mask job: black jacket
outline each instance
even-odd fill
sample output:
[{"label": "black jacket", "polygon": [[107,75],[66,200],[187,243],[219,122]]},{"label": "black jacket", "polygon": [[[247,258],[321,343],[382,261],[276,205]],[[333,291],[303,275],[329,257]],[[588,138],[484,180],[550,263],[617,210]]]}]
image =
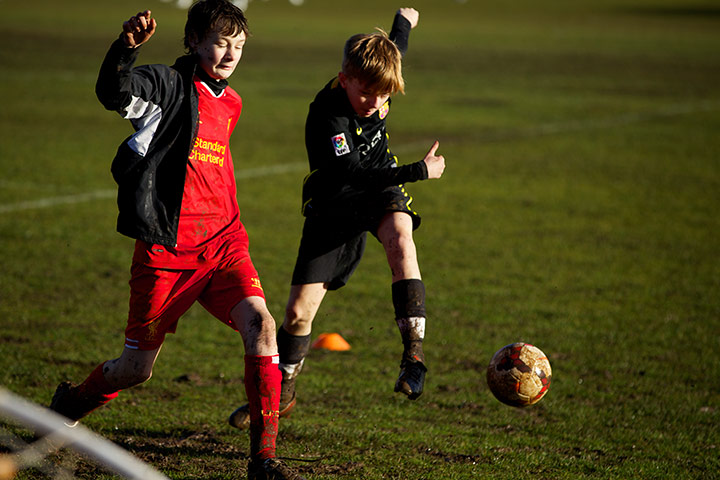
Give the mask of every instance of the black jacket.
[{"label": "black jacket", "polygon": [[195,59],[191,56],[179,57],[174,65],[145,65],[133,68],[141,47],[134,49],[127,48],[119,38],[111,46],[101,67],[96,87],[97,97],[106,109],[116,111],[131,122],[136,132],[125,140],[118,149],[111,168],[112,174],[118,185],[118,232],[133,238],[152,243],[172,246],[176,244],[187,162],[197,130],[198,116],[198,95],[193,80],[197,68]]},{"label": "black jacket", "polygon": [[[380,192],[389,187],[411,182],[427,179],[428,175],[424,161],[398,166],[397,159],[389,150],[385,119],[390,107],[391,101],[370,117],[364,118],[356,114],[344,90],[336,77],[319,92],[310,106],[306,124],[305,141],[311,171],[305,179],[303,187],[303,215],[308,216],[324,215],[342,216],[364,210]],[[400,15],[396,15],[390,35],[403,55],[407,49],[410,28],[410,22]]]}]

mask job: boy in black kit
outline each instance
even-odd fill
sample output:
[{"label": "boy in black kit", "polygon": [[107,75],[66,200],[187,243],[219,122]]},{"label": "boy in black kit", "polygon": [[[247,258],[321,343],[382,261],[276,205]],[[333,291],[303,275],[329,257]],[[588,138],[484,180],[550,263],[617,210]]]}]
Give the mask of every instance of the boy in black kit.
[{"label": "boy in black kit", "polygon": [[[392,274],[392,298],[404,348],[395,389],[413,400],[422,394],[426,370],[422,345],[425,327],[425,292],[417,260],[413,231],[420,225],[420,216],[410,207],[412,199],[405,190],[403,183],[440,178],[445,168],[444,157],[436,154],[439,145],[436,141],[422,161],[398,167],[397,158],[389,151],[386,124],[392,94],[405,92],[400,60],[407,49],[410,30],[417,25],[419,13],[411,8],[402,8],[396,14],[390,34],[381,31],[352,36],[345,45],[342,71],[319,92],[310,107],[306,123],[306,145],[311,171],[304,180],[302,212],[306,218],[292,281],[284,322],[277,335],[282,381],[280,416],[288,416],[296,403],[295,380],[301,369],[310,344],[312,322],[327,291],[339,289],[346,284],[362,257],[368,231],[383,244]],[[248,428],[250,416],[247,405],[238,408],[230,417],[230,424],[239,428]]]}]

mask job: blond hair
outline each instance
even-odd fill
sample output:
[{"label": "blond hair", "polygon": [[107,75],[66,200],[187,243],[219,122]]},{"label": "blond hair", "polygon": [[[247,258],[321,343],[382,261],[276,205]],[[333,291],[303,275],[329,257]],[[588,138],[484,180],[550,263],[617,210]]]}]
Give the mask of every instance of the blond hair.
[{"label": "blond hair", "polygon": [[343,73],[348,77],[355,78],[363,83],[370,93],[377,94],[387,94],[404,93],[404,83],[401,64],[402,54],[398,48],[385,31],[378,29],[376,33],[353,35],[345,44],[342,68]]}]

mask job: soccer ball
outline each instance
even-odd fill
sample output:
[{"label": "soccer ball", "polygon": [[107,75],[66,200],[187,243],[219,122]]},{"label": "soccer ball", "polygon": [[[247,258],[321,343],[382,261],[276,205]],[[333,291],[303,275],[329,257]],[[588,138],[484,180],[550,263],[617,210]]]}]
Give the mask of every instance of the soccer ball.
[{"label": "soccer ball", "polygon": [[546,355],[538,347],[525,343],[513,343],[505,346],[495,353],[487,369],[487,382],[490,389],[496,398],[505,404],[516,407],[524,407],[535,404],[545,396],[550,386],[552,372],[551,367]]}]

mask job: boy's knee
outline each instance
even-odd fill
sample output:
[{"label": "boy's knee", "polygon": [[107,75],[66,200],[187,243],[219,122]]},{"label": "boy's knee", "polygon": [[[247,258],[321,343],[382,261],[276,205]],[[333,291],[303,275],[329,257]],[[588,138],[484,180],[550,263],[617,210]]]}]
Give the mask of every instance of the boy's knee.
[{"label": "boy's knee", "polygon": [[400,250],[405,253],[409,253],[410,252],[414,254],[416,249],[412,233],[404,233],[399,235],[397,240]]},{"label": "boy's knee", "polygon": [[381,241],[388,252],[415,252],[415,247],[412,228],[397,228],[399,225],[393,224],[387,227],[384,231],[380,231]]},{"label": "boy's knee", "polygon": [[276,353],[276,344],[275,340],[276,332],[276,327],[275,320],[265,306],[264,302],[254,304],[241,302],[232,312],[231,317],[242,337],[246,355],[272,355]]},{"label": "boy's knee", "polygon": [[297,329],[310,325],[312,322],[312,313],[310,308],[299,303],[295,302],[286,306],[285,316],[283,325],[290,328],[286,328],[291,333]]}]

